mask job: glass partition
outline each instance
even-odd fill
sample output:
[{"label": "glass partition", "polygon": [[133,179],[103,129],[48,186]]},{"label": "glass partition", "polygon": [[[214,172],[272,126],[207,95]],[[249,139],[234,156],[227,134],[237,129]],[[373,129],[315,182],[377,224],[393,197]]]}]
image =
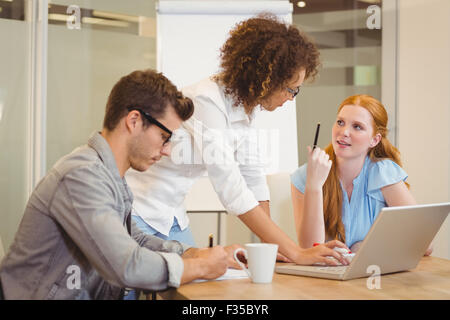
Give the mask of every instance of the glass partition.
[{"label": "glass partition", "polygon": [[[370,94],[381,101],[381,61],[382,55],[381,0],[360,1],[352,0],[313,0],[308,1],[291,1],[294,6],[293,23],[305,32],[314,40],[320,51],[322,65],[318,75],[314,82],[306,84],[296,99],[297,109],[299,166],[307,161],[307,146],[313,143],[317,121],[321,123],[320,133],[318,145],[323,148],[331,142],[331,129],[336,117],[337,106],[347,97],[356,94]],[[391,126],[396,123],[392,113],[389,121]]]},{"label": "glass partition", "polygon": [[110,91],[115,83],[123,76],[137,69],[156,68],[156,39],[155,2],[140,0],[117,1],[101,0],[89,1],[77,0],[55,0],[50,2],[48,14],[48,81],[47,132],[47,169],[51,168],[58,159],[78,146],[86,143],[90,134],[96,130],[101,131],[106,102]]}]

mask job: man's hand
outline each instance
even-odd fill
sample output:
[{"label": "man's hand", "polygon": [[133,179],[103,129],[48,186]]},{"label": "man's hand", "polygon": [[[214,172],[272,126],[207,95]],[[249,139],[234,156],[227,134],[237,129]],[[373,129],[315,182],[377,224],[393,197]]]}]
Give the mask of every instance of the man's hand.
[{"label": "man's hand", "polygon": [[205,248],[201,249],[193,248],[188,249],[182,256],[184,264],[184,271],[181,280],[181,285],[196,279],[215,279],[225,273],[228,266],[227,257],[227,253],[222,246],[216,246],[212,248]]}]

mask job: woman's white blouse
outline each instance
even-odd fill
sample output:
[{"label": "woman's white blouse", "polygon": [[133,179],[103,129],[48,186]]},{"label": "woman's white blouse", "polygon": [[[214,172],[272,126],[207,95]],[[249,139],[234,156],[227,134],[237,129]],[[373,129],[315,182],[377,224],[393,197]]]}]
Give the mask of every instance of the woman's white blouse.
[{"label": "woman's white blouse", "polygon": [[133,215],[139,215],[148,225],[168,236],[175,216],[182,230],[188,226],[189,222],[184,205],[185,197],[197,178],[207,174],[221,202],[229,213],[237,215],[245,213],[257,206],[259,201],[270,200],[264,169],[264,161],[260,155],[256,129],[251,125],[255,114],[248,116],[242,106],[234,107],[231,98],[224,95],[223,89],[208,77],[198,83],[183,89],[183,94],[191,98],[195,107],[194,115],[173,133],[171,157],[164,157],[145,172],[138,172],[132,169],[128,170],[126,179],[134,194]]}]

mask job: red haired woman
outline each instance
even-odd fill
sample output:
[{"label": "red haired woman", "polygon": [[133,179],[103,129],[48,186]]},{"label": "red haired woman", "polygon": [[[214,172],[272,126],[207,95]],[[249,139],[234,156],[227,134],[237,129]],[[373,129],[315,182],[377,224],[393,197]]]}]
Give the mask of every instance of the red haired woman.
[{"label": "red haired woman", "polygon": [[[330,239],[337,239],[345,243],[352,251],[356,251],[382,208],[388,206],[414,205],[415,201],[406,182],[407,174],[402,168],[399,151],[387,140],[387,129],[388,115],[383,105],[373,97],[366,95],[354,95],[344,100],[338,109],[337,118],[332,129],[332,141],[323,151],[319,148],[312,149],[308,146],[308,163],[296,170],[291,177],[291,187],[297,235],[300,246],[306,248],[310,247],[317,242],[323,242]],[[426,253],[431,254],[431,246]]]}]

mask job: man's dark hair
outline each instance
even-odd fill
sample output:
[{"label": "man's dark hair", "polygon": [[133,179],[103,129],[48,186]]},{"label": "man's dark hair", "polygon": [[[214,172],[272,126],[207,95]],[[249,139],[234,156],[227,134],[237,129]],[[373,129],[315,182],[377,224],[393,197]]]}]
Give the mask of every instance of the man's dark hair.
[{"label": "man's dark hair", "polygon": [[[156,118],[160,118],[164,115],[169,104],[173,106],[180,119],[184,121],[190,118],[193,113],[194,109],[192,101],[177,90],[176,86],[162,74],[150,69],[140,71],[135,71],[121,78],[114,86],[108,98],[103,126],[107,130],[112,131],[118,124],[121,118],[127,115],[130,107],[138,108]],[[151,124],[146,121],[143,121],[145,127]]]}]

